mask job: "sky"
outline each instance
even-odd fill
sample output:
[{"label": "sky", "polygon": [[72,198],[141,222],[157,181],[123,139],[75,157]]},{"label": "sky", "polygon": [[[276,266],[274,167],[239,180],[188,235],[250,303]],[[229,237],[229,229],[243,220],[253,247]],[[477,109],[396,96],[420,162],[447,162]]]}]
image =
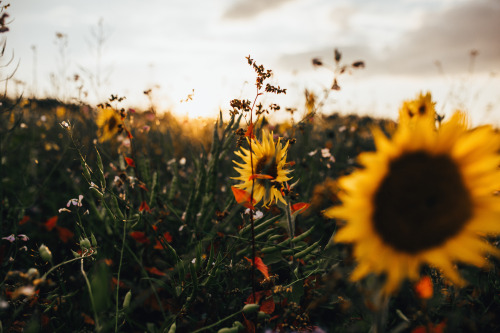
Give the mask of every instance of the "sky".
[{"label": "sky", "polygon": [[[63,99],[80,96],[92,106],[104,101],[112,94],[127,97],[122,106],[144,109],[153,103],[158,111],[170,110],[180,115],[199,116],[216,116],[220,109],[228,114],[230,100],[236,98],[255,99],[254,73],[244,58],[249,55],[258,63],[273,71],[272,83],[288,90],[286,96],[264,95],[258,98],[264,104],[274,103],[303,110],[305,88],[320,96],[332,86],[334,74],[330,67],[334,65],[333,53],[336,47],[342,54],[341,64],[349,64],[362,59],[367,67],[338,76],[340,91],[329,91],[323,113],[351,113],[396,119],[402,100],[415,98],[419,92],[431,91],[438,112],[448,115],[456,108],[466,110],[474,124],[492,123],[500,127],[500,0],[401,0],[397,1],[333,0],[100,0],[3,0],[2,5],[10,2],[8,24],[10,31],[1,36],[8,41],[2,65],[12,53],[15,61],[6,68],[11,69],[19,63],[14,79],[9,82],[9,92],[38,97],[53,96]],[[328,66],[316,67],[312,65],[312,58],[319,58]],[[8,75],[5,67],[0,75]],[[151,88],[149,96],[143,93]],[[75,73],[80,77],[74,82]]]}]

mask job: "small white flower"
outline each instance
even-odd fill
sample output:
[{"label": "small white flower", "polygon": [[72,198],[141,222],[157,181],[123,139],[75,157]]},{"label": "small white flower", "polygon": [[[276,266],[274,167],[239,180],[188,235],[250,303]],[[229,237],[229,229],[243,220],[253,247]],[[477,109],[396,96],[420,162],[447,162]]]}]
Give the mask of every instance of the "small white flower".
[{"label": "small white flower", "polygon": [[315,150],[308,153],[309,156],[314,156],[317,152],[317,150]]},{"label": "small white flower", "polygon": [[60,124],[61,127],[64,128],[69,129],[70,125],[69,122],[65,121],[62,121]]},{"label": "small white flower", "polygon": [[322,150],[321,148],[321,153],[323,158],[327,158],[331,156],[330,150],[327,148],[323,148]]},{"label": "small white flower", "polygon": [[40,118],[40,119],[42,122],[46,122],[47,118],[45,115],[42,115]]},{"label": "small white flower", "polygon": [[179,164],[181,165],[185,165],[186,163],[186,159],[187,158],[183,157],[179,160]]}]

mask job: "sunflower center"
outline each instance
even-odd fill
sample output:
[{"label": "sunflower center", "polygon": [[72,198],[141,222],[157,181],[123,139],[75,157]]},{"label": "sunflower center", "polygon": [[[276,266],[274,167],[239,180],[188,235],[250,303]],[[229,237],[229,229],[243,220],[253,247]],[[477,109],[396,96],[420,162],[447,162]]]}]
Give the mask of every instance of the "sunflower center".
[{"label": "sunflower center", "polygon": [[113,129],[117,126],[117,121],[115,117],[110,117],[108,121],[108,129],[110,132],[114,130]]},{"label": "sunflower center", "polygon": [[421,115],[425,115],[426,111],[426,107],[425,105],[421,105],[418,110],[419,114]]},{"label": "sunflower center", "polygon": [[274,156],[264,156],[258,160],[255,173],[258,174],[268,175],[273,177],[273,179],[276,179],[278,175],[277,165]]},{"label": "sunflower center", "polygon": [[405,154],[390,163],[389,170],[386,176],[382,181],[374,197],[374,212],[373,217],[375,230],[383,240],[397,250],[412,254],[441,245],[447,240],[460,232],[472,215],[472,203],[469,192],[463,182],[459,169],[452,159],[445,155],[433,156],[422,151]]}]

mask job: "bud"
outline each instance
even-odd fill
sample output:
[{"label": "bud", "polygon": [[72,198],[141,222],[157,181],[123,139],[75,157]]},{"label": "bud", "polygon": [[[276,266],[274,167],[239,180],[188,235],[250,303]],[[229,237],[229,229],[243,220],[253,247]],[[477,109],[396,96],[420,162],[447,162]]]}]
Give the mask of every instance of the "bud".
[{"label": "bud", "polygon": [[243,308],[242,310],[244,314],[250,314],[258,311],[260,307],[260,305],[258,304],[246,304]]},{"label": "bud", "polygon": [[224,328],[220,328],[222,329],[218,330],[218,333],[237,333],[239,330],[239,328],[237,327],[226,328],[228,327]]},{"label": "bud", "polygon": [[233,321],[233,327],[237,327],[240,330],[244,330],[245,328],[243,324],[239,321],[235,321],[234,323]]},{"label": "bud", "polygon": [[48,247],[43,244],[39,247],[39,253],[41,258],[45,261],[51,261],[52,259],[52,254]]},{"label": "bud", "polygon": [[129,290],[125,296],[123,303],[123,309],[125,309],[129,307],[131,299],[131,291]]},{"label": "bud", "polygon": [[266,313],[262,311],[259,311],[257,314],[257,319],[260,320],[265,320],[270,318],[270,316]]},{"label": "bud", "polygon": [[176,331],[176,323],[174,322],[170,327],[169,331],[167,332],[170,333],[175,333]]},{"label": "bud", "polygon": [[26,274],[29,280],[32,280],[38,278],[40,275],[39,271],[35,268],[29,268]]},{"label": "bud", "polygon": [[97,241],[93,233],[91,233],[91,243],[93,247],[97,247]]},{"label": "bud", "polygon": [[89,240],[87,239],[89,238],[85,238],[80,240],[80,247],[83,249],[81,250],[85,249],[89,249],[91,248],[91,244]]}]

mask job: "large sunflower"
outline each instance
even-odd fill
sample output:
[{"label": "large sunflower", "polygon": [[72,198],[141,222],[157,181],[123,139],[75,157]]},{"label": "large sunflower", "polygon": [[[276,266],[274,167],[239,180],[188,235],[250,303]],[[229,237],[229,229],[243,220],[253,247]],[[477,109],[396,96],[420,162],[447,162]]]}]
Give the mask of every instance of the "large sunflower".
[{"label": "large sunflower", "polygon": [[110,108],[105,108],[100,110],[96,120],[96,123],[98,127],[98,133],[99,141],[103,142],[111,139],[123,129],[122,121],[120,116],[114,109]]},{"label": "large sunflower", "polygon": [[253,185],[253,198],[257,204],[262,199],[264,206],[280,201],[286,204],[281,192],[282,183],[292,179],[287,176],[291,170],[287,168],[286,159],[287,155],[288,141],[283,147],[279,139],[275,144],[273,137],[273,133],[262,131],[262,142],[251,138],[251,143],[252,153],[248,150],[244,148],[234,153],[242,158],[244,163],[240,163],[233,161],[238,166],[234,169],[239,172],[240,176],[231,178],[244,182],[234,186],[251,193]]},{"label": "large sunflower", "polygon": [[500,233],[500,197],[492,194],[500,188],[500,138],[488,125],[468,131],[463,113],[458,112],[437,130],[426,121],[417,121],[411,126],[400,125],[391,141],[380,131],[374,131],[374,135],[377,151],[361,153],[358,161],[366,167],[340,179],[339,183],[343,191],[338,195],[344,205],[332,207],[325,211],[326,217],[342,219],[348,221],[334,237],[334,241],[354,243],[354,255],[359,263],[350,277],[356,281],[372,272],[386,275],[385,292],[390,293],[396,290],[404,278],[417,279],[421,264],[428,264],[441,270],[445,276],[458,285],[464,284],[454,265],[455,260],[480,267],[487,264],[485,253],[500,255],[500,251],[485,241],[483,236]]}]

